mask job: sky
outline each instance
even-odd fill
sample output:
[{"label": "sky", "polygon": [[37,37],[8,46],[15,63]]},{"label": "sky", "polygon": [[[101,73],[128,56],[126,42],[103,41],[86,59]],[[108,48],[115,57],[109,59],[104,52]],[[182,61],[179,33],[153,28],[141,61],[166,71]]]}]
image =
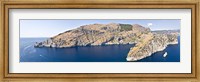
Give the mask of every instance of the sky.
[{"label": "sky", "polygon": [[47,20],[31,20],[21,19],[20,22],[20,37],[52,37],[58,34],[66,31],[69,30],[77,28],[80,26],[85,25],[97,23],[102,24],[116,23],[127,24],[139,24],[145,27],[149,27],[152,31],[157,30],[175,30],[180,29],[180,22],[182,22],[178,19],[166,19],[168,20],[161,19],[157,20],[159,19],[152,20],[146,19],[128,19],[123,20],[115,19],[111,20],[103,19],[80,20],[78,19],[64,20],[60,19],[56,20],[55,19]]}]

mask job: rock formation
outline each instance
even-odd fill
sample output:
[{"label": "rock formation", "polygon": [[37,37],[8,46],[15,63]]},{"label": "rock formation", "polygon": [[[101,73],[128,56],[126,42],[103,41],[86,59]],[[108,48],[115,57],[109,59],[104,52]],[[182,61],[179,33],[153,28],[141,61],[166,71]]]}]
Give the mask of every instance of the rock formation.
[{"label": "rock formation", "polygon": [[175,34],[150,34],[143,37],[146,39],[143,39],[139,42],[133,47],[130,50],[126,59],[128,60],[126,61],[136,61],[152,55],[154,53],[159,51],[163,51],[167,46],[167,45],[172,44],[178,44],[177,35]]},{"label": "rock formation", "polygon": [[127,57],[127,61],[136,61],[151,55],[151,54],[161,50],[165,49],[168,44],[175,44],[178,42],[177,39],[177,34],[173,32],[174,33],[169,32],[165,33],[159,32],[150,32],[152,31],[148,28],[146,28],[138,24],[132,24],[134,25],[128,24],[121,24],[115,23],[112,23],[108,24],[93,24],[81,26],[75,29],[69,30],[63,33],[61,33],[45,41],[37,43],[33,46],[38,47],[50,47],[61,48],[79,46],[92,46],[105,45],[124,44],[137,44],[132,48],[131,48],[129,52]]},{"label": "rock formation", "polygon": [[65,47],[82,46],[92,46],[103,45],[122,44],[132,44],[136,43],[139,39],[138,37],[141,34],[150,32],[150,30],[149,28],[145,28],[137,24],[133,25],[125,24],[121,24],[112,23],[108,24],[95,24],[80,26],[79,28],[67,31],[51,38],[43,42],[37,43],[34,45],[37,47],[52,47],[61,48]]}]

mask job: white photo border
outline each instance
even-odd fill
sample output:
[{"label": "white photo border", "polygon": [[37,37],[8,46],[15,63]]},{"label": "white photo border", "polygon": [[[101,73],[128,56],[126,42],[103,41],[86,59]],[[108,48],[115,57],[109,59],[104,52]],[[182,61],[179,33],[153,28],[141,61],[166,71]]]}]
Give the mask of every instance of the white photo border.
[{"label": "white photo border", "polygon": [[[191,37],[191,9],[9,9],[9,73],[191,73]],[[20,63],[19,56],[19,20],[22,19],[180,19],[181,21],[181,30],[180,28],[181,34],[181,43],[180,58],[180,62],[32,62]]]}]

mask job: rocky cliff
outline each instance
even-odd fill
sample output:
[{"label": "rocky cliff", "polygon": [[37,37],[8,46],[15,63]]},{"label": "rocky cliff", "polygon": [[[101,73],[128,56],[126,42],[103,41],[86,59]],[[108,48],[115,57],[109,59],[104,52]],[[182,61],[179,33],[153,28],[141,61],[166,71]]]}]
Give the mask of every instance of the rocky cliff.
[{"label": "rocky cliff", "polygon": [[131,44],[138,43],[136,42],[140,40],[139,39],[138,37],[142,34],[144,34],[150,32],[150,30],[149,28],[145,28],[140,25],[136,24],[135,25],[123,24],[109,23],[111,24],[94,24],[81,26],[76,29],[70,30],[53,37],[43,42],[37,43],[36,42],[35,47],[52,47],[61,48],[65,47],[82,46],[91,46],[104,45],[123,44]]},{"label": "rocky cliff", "polygon": [[136,61],[152,55],[153,53],[164,50],[167,46],[167,45],[172,44],[178,44],[177,35],[178,34],[150,34],[143,37],[146,39],[143,39],[136,44],[135,46],[131,48],[126,59],[128,60],[126,61]]},{"label": "rocky cliff", "polygon": [[45,41],[41,42],[38,42],[33,46],[38,47],[50,47],[61,48],[79,46],[92,46],[105,45],[124,44],[136,44],[135,46],[131,48],[127,56],[127,61],[136,61],[151,55],[151,54],[161,50],[165,49],[168,44],[175,44],[178,42],[177,39],[178,34],[171,33],[169,32],[162,34],[162,32],[156,33],[158,32],[150,32],[152,31],[148,28],[146,28],[138,24],[132,24],[134,25],[128,24],[121,24],[115,23],[112,23],[108,24],[96,24],[84,25],[79,27],[75,29],[69,30],[65,32],[59,34]]}]

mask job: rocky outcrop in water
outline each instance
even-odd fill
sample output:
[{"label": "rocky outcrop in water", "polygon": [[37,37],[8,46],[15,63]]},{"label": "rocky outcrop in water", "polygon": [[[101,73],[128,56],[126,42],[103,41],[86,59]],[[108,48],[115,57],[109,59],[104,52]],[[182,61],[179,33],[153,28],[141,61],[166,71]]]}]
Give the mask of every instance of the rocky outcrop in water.
[{"label": "rocky outcrop in water", "polygon": [[81,26],[75,29],[69,30],[65,32],[59,34],[45,41],[41,42],[38,42],[33,46],[38,47],[50,47],[61,48],[79,46],[92,46],[105,45],[124,44],[137,44],[131,48],[127,56],[127,61],[136,61],[149,56],[153,53],[160,51],[165,49],[167,45],[172,44],[177,44],[178,42],[177,38],[178,34],[174,32],[165,32],[161,31],[151,32],[151,30],[142,26],[138,24],[130,25],[132,24],[123,24],[112,23],[108,24],[93,24]]},{"label": "rocky outcrop in water", "polygon": [[143,39],[133,47],[131,48],[126,59],[128,60],[126,61],[136,61],[152,55],[154,53],[159,51],[163,51],[167,46],[167,45],[172,44],[178,44],[177,35],[175,34],[150,34],[146,36],[143,37],[146,39]]}]

